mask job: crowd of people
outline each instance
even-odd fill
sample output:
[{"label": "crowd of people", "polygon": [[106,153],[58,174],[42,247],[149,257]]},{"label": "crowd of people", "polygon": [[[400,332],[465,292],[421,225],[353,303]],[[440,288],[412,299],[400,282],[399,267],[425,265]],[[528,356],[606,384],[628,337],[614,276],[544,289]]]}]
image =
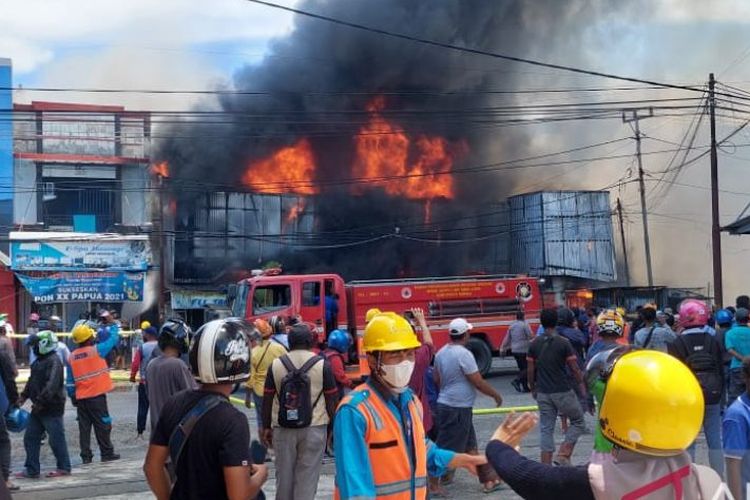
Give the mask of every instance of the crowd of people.
[{"label": "crowd of people", "polygon": [[[130,380],[138,385],[137,436],[143,436],[150,413],[149,444],[143,471],[156,498],[263,498],[262,488],[268,477],[267,460],[275,463],[276,499],[315,499],[324,457],[335,457],[335,499],[456,497],[448,488],[460,467],[477,476],[480,489],[489,494],[506,484],[525,498],[678,498],[713,498],[725,477],[734,498],[745,498],[744,485],[750,481],[750,327],[750,297],[740,296],[735,307],[712,311],[702,300],[683,300],[676,314],[647,303],[628,318],[624,310],[541,310],[539,330],[534,333],[521,312],[511,326],[500,351],[512,355],[520,369],[511,386],[537,400],[538,413],[513,414],[496,429],[484,453],[479,447],[472,413],[479,392],[501,406],[504,399],[482,376],[467,344],[474,326],[463,317],[449,322],[449,342],[437,351],[423,312],[416,308],[405,314],[368,310],[361,349],[370,370],[363,383],[356,384],[345,373],[354,342],[346,330],[330,330],[324,343],[300,317],[259,319],[250,324],[236,317],[208,322],[195,333],[180,319],[168,319],[159,329],[145,322],[141,325],[143,339],[134,354]],[[0,408],[6,415],[0,425],[0,469],[11,491],[9,430],[24,431],[25,464],[18,477],[39,478],[41,445],[47,439],[55,457],[55,468],[45,475],[52,478],[71,474],[71,462],[62,418],[68,395],[77,412],[81,461],[92,463],[91,432],[95,434],[102,462],[120,459],[111,442],[112,423],[106,394],[114,388],[107,359],[120,340],[119,329],[108,311],[102,311],[98,326],[83,321],[73,329],[71,350],[49,330],[34,332],[27,342],[34,354],[30,377],[20,394],[14,382],[18,370],[0,335]],[[573,450],[586,428],[585,413],[595,415],[594,446],[587,464],[572,465]],[[537,463],[517,452],[523,438],[539,423],[541,456]],[[252,408],[259,435],[252,441],[247,417],[229,402],[229,395],[244,386],[246,407]],[[694,464],[695,439],[702,429],[707,442],[710,468]],[[565,435],[556,450],[554,434],[559,421]],[[25,417],[18,412],[28,399],[32,409]]]}]

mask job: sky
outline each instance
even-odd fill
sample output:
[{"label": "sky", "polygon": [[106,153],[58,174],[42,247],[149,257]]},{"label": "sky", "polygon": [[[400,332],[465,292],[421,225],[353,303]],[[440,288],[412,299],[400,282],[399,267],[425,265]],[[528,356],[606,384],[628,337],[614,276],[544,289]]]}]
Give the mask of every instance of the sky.
[{"label": "sky", "polygon": [[[0,11],[0,57],[11,57],[14,65],[14,85],[21,87],[44,87],[194,90],[230,84],[233,73],[244,65],[261,61],[271,41],[293,30],[292,14],[241,0],[136,0],[124,1],[57,0],[2,0]],[[582,53],[588,68],[669,82],[703,84],[712,70],[720,81],[750,90],[750,0],[658,0],[646,15],[640,15],[637,0],[632,1],[633,8],[620,18],[602,17],[600,23],[588,27],[574,60],[580,62]],[[704,287],[710,279],[710,225],[707,161],[687,171],[681,182],[699,187],[673,187],[656,211],[662,215],[651,218],[657,282]],[[722,224],[730,223],[750,201],[747,178],[750,151],[725,149],[721,156]],[[100,95],[46,94],[17,91],[14,97],[17,103],[33,100],[65,100],[119,104],[142,109],[185,109],[195,102],[196,96],[152,96],[133,94]],[[742,238],[724,236],[725,278],[728,295],[750,290],[740,269],[750,255],[750,236]],[[586,167],[557,180],[553,187],[569,189],[596,188],[613,175],[611,170]],[[575,129],[539,129],[535,139],[541,152],[560,150],[575,143]],[[627,234],[636,282],[643,282],[641,226],[637,215],[628,215]],[[680,141],[687,123],[643,120],[643,132],[666,141]],[[616,85],[611,82],[568,74],[543,73],[559,85]],[[600,141],[629,134],[625,125],[614,123],[598,132]],[[624,198],[627,209],[636,211],[638,202],[635,184],[616,194]],[[718,136],[733,130],[737,122],[718,122]],[[566,56],[557,52],[552,62],[566,64]],[[644,142],[645,151],[665,146]],[[750,143],[750,134],[743,133],[737,141]],[[285,5],[294,5],[294,0],[278,0]],[[647,161],[646,169],[660,167]],[[622,171],[622,164],[611,166]],[[544,60],[545,54],[534,54]]]}]

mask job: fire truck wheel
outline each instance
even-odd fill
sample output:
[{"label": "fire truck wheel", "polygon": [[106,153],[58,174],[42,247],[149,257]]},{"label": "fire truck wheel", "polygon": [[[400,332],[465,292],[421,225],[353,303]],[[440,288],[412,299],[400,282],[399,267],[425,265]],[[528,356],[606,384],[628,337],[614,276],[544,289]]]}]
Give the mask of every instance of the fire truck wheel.
[{"label": "fire truck wheel", "polygon": [[476,360],[479,371],[483,376],[489,372],[492,364],[492,353],[489,346],[487,344],[483,339],[476,337],[472,337],[468,342],[466,346],[469,351],[471,351]]}]

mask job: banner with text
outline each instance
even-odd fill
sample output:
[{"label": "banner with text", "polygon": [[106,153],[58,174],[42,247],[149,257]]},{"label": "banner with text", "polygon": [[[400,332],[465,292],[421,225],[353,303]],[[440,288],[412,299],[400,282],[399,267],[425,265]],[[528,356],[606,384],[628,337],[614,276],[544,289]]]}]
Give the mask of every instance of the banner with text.
[{"label": "banner with text", "polygon": [[99,269],[106,269],[136,271],[146,271],[151,263],[151,254],[148,240],[133,240],[105,241],[92,239],[83,241],[11,241],[11,268],[16,271],[39,271],[44,270],[53,271]]},{"label": "banner with text", "polygon": [[82,302],[89,301],[116,302],[139,302],[143,300],[145,273],[107,272],[60,272],[37,276],[32,276],[24,274],[16,273],[17,277],[33,297],[33,301],[41,304],[50,303]]}]

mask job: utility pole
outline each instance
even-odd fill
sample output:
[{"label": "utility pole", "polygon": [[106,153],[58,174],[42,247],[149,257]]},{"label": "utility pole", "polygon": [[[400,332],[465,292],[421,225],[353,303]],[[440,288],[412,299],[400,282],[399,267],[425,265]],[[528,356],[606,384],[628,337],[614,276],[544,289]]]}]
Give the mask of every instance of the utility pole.
[{"label": "utility pole", "polygon": [[714,294],[714,302],[719,307],[723,307],[723,289],[722,266],[721,243],[721,228],[719,218],[718,164],[716,136],[715,113],[715,95],[714,91],[715,83],[714,73],[709,73],[709,91],[708,100],[710,116],[710,132],[711,138],[710,161],[711,169],[710,173],[711,185],[712,227],[713,280]]},{"label": "utility pole", "polygon": [[163,198],[164,194],[164,177],[158,173],[157,177],[158,187],[158,223],[157,234],[159,249],[159,268],[158,299],[158,307],[161,324],[166,318],[166,277],[165,268],[166,262],[165,253],[165,245],[166,239],[165,235]]},{"label": "utility pole", "polygon": [[644,242],[648,284],[649,288],[653,286],[653,275],[649,234],[646,201],[646,197],[643,166],[642,162],[641,145],[641,136],[639,124],[640,119],[653,116],[653,108],[648,108],[649,114],[644,116],[638,114],[638,109],[630,110],[632,116],[628,117],[625,111],[623,111],[623,123],[635,122],[634,128],[636,143],[636,151],[638,167],[642,220],[644,235]]},{"label": "utility pole", "polygon": [[626,284],[628,287],[631,285],[630,276],[629,263],[627,251],[627,247],[625,238],[623,218],[622,212],[622,208],[620,199],[618,197],[617,202],[617,208],[616,208],[618,216],[623,253],[625,270]]}]

